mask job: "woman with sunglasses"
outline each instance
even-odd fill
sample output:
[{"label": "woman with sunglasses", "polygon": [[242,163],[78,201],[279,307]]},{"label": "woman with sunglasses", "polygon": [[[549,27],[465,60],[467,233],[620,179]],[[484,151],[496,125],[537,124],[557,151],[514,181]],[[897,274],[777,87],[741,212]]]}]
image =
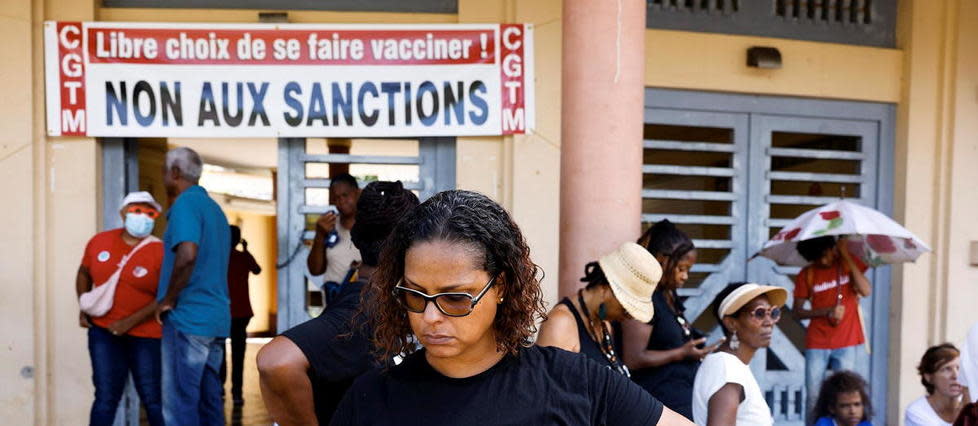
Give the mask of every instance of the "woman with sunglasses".
[{"label": "woman with sunglasses", "polygon": [[716,317],[727,339],[716,352],[706,356],[695,377],[693,391],[693,415],[697,426],[740,425],[761,426],[774,424],[771,413],[758,384],[748,365],[757,351],[770,345],[775,325],[781,316],[781,309],[787,298],[788,293],[784,288],[748,283],[736,283],[728,286],[719,293],[714,301]]},{"label": "woman with sunglasses", "polygon": [[630,373],[617,355],[612,337],[612,321],[620,321],[632,318],[645,322],[649,321],[653,315],[651,296],[662,274],[659,264],[653,256],[641,246],[631,242],[623,244],[618,250],[603,257],[597,262],[588,263],[585,268],[585,277],[580,280],[587,283],[586,287],[578,291],[575,298],[565,297],[549,314],[547,320],[542,323],[537,345],[557,347],[572,352],[578,352],[627,377]]},{"label": "woman with sunglasses", "polygon": [[447,191],[436,195],[405,216],[386,240],[379,267],[365,291],[365,312],[371,312],[374,345],[381,360],[404,356],[398,365],[361,375],[343,398],[332,420],[332,425],[543,424],[594,424],[617,425],[656,424],[689,424],[627,379],[579,355],[553,348],[531,347],[529,341],[535,330],[535,322],[544,312],[536,265],[531,261],[527,244],[515,223],[499,205],[482,195],[467,191]]},{"label": "woman with sunglasses", "polygon": [[684,315],[685,308],[677,292],[688,280],[690,270],[697,260],[697,252],[691,239],[671,222],[665,219],[650,227],[642,236],[639,241],[663,267],[663,277],[651,298],[655,313],[650,321],[626,321],[622,322],[623,359],[632,372],[632,379],[667,406],[692,420],[692,409],[691,405],[693,382],[702,358],[715,351],[722,341],[706,346],[706,339],[696,332]]}]

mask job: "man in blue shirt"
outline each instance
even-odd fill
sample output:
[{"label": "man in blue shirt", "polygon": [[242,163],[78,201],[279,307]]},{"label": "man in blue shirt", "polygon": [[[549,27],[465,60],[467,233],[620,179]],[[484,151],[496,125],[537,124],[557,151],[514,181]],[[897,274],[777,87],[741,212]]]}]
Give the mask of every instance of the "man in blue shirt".
[{"label": "man in blue shirt", "polygon": [[211,425],[224,424],[222,396],[223,388],[219,373],[224,354],[224,340],[230,331],[230,314],[227,279],[230,239],[228,221],[219,206],[198,183],[203,164],[197,153],[190,149],[181,147],[167,152],[163,171],[164,182],[171,205],[167,213],[168,224],[163,241],[165,249],[157,297],[159,304],[156,315],[163,324],[162,353],[162,390],[163,414],[166,425]]}]

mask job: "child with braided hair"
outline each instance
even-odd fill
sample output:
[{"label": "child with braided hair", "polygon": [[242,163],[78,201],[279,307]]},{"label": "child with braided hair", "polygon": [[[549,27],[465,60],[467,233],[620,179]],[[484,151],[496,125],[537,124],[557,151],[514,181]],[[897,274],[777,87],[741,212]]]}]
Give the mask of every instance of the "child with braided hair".
[{"label": "child with braided hair", "polygon": [[356,209],[356,219],[350,235],[362,257],[357,279],[344,286],[320,316],[290,329],[274,339],[259,352],[257,361],[261,379],[262,396],[272,418],[281,425],[306,424],[328,424],[338,403],[354,379],[372,367],[372,346],[369,341],[370,331],[364,326],[366,315],[356,315],[360,309],[361,291],[377,269],[381,248],[385,239],[400,219],[419,204],[417,197],[399,182],[372,182],[361,191]]}]

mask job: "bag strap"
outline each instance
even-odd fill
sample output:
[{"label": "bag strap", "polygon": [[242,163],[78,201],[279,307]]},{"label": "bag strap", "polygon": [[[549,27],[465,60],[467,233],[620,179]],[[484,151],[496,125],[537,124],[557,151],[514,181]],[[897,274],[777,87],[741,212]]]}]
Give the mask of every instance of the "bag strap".
[{"label": "bag strap", "polygon": [[120,273],[130,259],[142,248],[151,243],[160,241],[159,238],[152,235],[149,235],[142,240],[128,253],[123,257],[118,266],[118,270]]}]

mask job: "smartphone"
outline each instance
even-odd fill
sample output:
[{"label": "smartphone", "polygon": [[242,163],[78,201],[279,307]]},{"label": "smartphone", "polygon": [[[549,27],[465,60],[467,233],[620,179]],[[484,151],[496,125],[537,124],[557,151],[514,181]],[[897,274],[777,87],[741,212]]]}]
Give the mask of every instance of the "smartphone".
[{"label": "smartphone", "polygon": [[331,212],[337,215],[339,215],[339,213],[338,208],[334,205],[328,205],[326,208],[326,212],[323,213],[329,213]]}]

